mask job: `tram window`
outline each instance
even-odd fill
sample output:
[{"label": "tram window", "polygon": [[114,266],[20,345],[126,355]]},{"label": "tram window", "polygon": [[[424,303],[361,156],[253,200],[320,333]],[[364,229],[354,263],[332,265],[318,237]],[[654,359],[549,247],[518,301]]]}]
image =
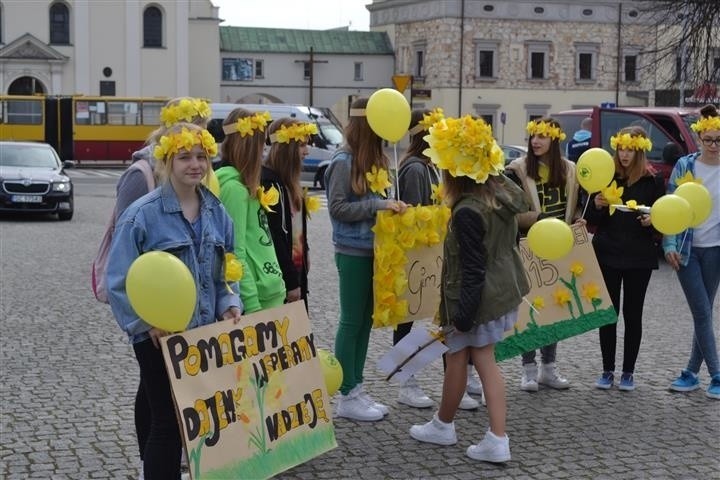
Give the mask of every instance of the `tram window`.
[{"label": "tram window", "polygon": [[137,102],[121,102],[107,101],[107,110],[108,124],[115,125],[140,125],[140,119]]},{"label": "tram window", "polygon": [[43,123],[42,101],[33,100],[7,100],[3,102],[2,113],[2,122],[9,124],[38,125]]},{"label": "tram window", "polygon": [[79,125],[101,125],[107,123],[106,114],[106,105],[104,101],[76,101],[75,123]]},{"label": "tram window", "polygon": [[147,125],[160,125],[160,112],[162,108],[165,104],[164,102],[142,102],[142,124]]}]

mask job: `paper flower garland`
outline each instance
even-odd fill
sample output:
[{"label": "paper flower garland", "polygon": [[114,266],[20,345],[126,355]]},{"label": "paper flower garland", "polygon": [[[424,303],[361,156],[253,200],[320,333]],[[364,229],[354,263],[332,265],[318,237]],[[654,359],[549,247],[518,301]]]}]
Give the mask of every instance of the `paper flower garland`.
[{"label": "paper flower garland", "polygon": [[641,150],[650,151],[652,148],[652,142],[648,138],[637,135],[634,136],[628,133],[623,133],[611,137],[610,141],[611,147],[615,150]]},{"label": "paper flower garland", "polygon": [[564,141],[566,137],[565,133],[558,127],[544,121],[531,121],[526,125],[526,129],[529,135],[533,136],[534,135],[549,137],[554,140]]},{"label": "paper flower garland", "polygon": [[271,143],[291,143],[289,141],[306,142],[311,135],[319,133],[317,127],[314,123],[304,123],[300,124],[293,124],[289,126],[283,125],[269,136]]},{"label": "paper flower garland", "polygon": [[713,130],[720,130],[720,117],[716,116],[710,117],[702,117],[697,121],[690,126],[692,130],[698,133],[702,133],[706,131]]},{"label": "paper flower garland", "polygon": [[162,136],[153,151],[153,156],[157,159],[161,161],[171,157],[182,150],[192,150],[194,145],[201,145],[209,158],[213,157],[217,155],[217,145],[212,135],[206,130],[190,130],[183,127],[180,132]]},{"label": "paper flower garland", "polygon": [[192,123],[196,117],[206,119],[210,118],[211,110],[208,104],[204,100],[198,99],[183,98],[175,104],[163,107],[160,113],[160,120],[167,128],[178,122],[185,122]]}]

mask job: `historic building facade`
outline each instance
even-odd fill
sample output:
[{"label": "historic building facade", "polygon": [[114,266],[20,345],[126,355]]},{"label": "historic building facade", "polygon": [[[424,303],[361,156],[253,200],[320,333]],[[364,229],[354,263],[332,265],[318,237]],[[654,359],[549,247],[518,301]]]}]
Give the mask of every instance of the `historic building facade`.
[{"label": "historic building facade", "polygon": [[672,60],[658,65],[652,52],[663,33],[655,29],[637,2],[614,0],[531,1],[453,0],[375,0],[368,8],[371,13],[371,29],[389,32],[396,54],[396,74],[413,75],[413,88],[408,94],[414,106],[442,106],[449,115],[470,113],[481,116],[492,124],[499,140],[508,144],[522,144],[528,141],[523,128],[529,119],[568,109],[589,107],[606,103],[628,106],[655,105],[658,91],[666,88],[667,80],[679,75]]}]

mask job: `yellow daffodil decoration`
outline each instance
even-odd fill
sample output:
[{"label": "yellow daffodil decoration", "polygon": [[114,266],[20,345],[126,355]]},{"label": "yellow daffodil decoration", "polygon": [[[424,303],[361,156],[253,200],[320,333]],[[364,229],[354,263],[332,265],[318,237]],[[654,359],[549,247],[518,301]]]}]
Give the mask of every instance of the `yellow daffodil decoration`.
[{"label": "yellow daffodil decoration", "polygon": [[308,189],[307,187],[303,189],[303,197],[306,213],[309,218],[311,214],[319,210],[320,206],[320,201],[317,197],[309,195]]},{"label": "yellow daffodil decoration", "polygon": [[694,176],[692,172],[688,171],[681,177],[677,178],[676,183],[677,187],[685,183],[692,182],[702,184],[703,182],[701,178],[695,177]]},{"label": "yellow daffodil decoration", "polygon": [[393,326],[404,321],[408,314],[408,301],[402,298],[408,289],[408,281],[405,270],[408,260],[407,251],[416,248],[436,245],[444,241],[451,212],[447,206],[421,206],[408,208],[402,215],[387,211],[378,212],[377,224],[372,228],[375,235],[373,283],[375,295],[373,318],[373,327]]},{"label": "yellow daffodil decoration", "polygon": [[558,127],[544,121],[536,121],[532,120],[526,126],[526,131],[530,136],[537,135],[552,138],[550,139],[562,141],[565,140],[566,136],[564,132]]},{"label": "yellow daffodil decoration", "polygon": [[266,126],[270,123],[272,119],[269,112],[259,112],[250,116],[239,118],[235,124],[225,125],[223,127],[223,132],[227,135],[238,133],[243,137],[254,134],[257,131],[264,132]]},{"label": "yellow daffodil decoration", "polygon": [[224,263],[225,269],[225,280],[227,289],[232,293],[232,291],[228,283],[228,282],[232,283],[240,281],[243,275],[243,268],[242,264],[233,253],[225,253]]},{"label": "yellow daffodil decoration", "polygon": [[289,126],[283,125],[276,131],[270,135],[270,143],[290,143],[291,141],[302,142],[306,142],[310,136],[319,133],[316,125],[312,123],[303,123],[301,124],[294,124]]},{"label": "yellow daffodil decoration", "polygon": [[484,183],[490,175],[499,175],[504,169],[504,155],[492,135],[492,128],[481,119],[473,119],[470,115],[459,118],[443,118],[432,125],[429,130],[429,134],[424,137],[430,147],[423,152],[431,161],[441,169],[446,170],[455,177],[465,176],[471,178],[477,183]]},{"label": "yellow daffodil decoration", "polygon": [[616,208],[611,205],[622,204],[622,198],[621,198],[624,192],[624,187],[617,187],[617,184],[615,180],[613,180],[610,185],[603,189],[602,193],[606,200],[610,204],[609,211],[610,215],[614,214]]},{"label": "yellow daffodil decoration", "polygon": [[211,115],[211,110],[207,102],[201,99],[183,98],[176,103],[163,107],[160,113],[160,121],[167,127],[180,122],[185,122],[192,123],[195,118],[209,119]]},{"label": "yellow daffodil decoration", "polygon": [[623,133],[611,137],[610,141],[611,147],[615,150],[641,150],[650,151],[652,148],[652,144],[651,140],[645,137],[637,135],[632,135],[628,133]]},{"label": "yellow daffodil decoration", "polygon": [[366,172],[365,174],[369,187],[371,191],[384,197],[387,197],[387,190],[391,185],[391,184],[387,170],[383,168],[378,169],[377,166],[373,165],[370,172]]},{"label": "yellow daffodil decoration", "polygon": [[257,197],[259,202],[263,209],[269,212],[274,212],[271,207],[276,205],[279,200],[279,191],[273,186],[266,190],[260,185],[257,190]]},{"label": "yellow daffodil decoration", "polygon": [[706,131],[713,130],[720,130],[720,117],[716,116],[709,117],[702,117],[697,121],[691,125],[691,129],[697,133],[700,134]]},{"label": "yellow daffodil decoration", "polygon": [[154,157],[161,161],[168,159],[182,150],[191,150],[194,145],[201,145],[209,158],[213,157],[217,155],[217,146],[213,136],[206,130],[190,130],[183,127],[180,132],[162,136],[153,151]]}]

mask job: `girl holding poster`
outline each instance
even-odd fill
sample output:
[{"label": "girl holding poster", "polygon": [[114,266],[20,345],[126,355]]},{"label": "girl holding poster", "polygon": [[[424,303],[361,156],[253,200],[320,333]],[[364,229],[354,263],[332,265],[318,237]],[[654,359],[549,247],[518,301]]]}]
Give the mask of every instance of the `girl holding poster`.
[{"label": "girl holding poster", "polygon": [[130,338],[139,366],[144,390],[151,413],[152,422],[143,449],[144,479],[180,478],[181,439],[168,377],[158,339],[168,333],[141,320],[131,305],[126,288],[126,277],[133,262],[146,252],[168,250],[185,264],[197,282],[197,303],[187,328],[194,328],[214,322],[219,318],[239,320],[242,305],[237,294],[237,284],[229,284],[218,273],[224,271],[224,253],[232,252],[234,240],[231,221],[218,199],[200,184],[210,166],[209,159],[218,152],[214,139],[207,131],[193,124],[179,123],[167,130],[154,149],[157,171],[164,180],[161,186],[136,201],[123,212],[118,221],[110,249],[107,276],[109,302],[117,322]]},{"label": "girl holding poster", "polygon": [[439,410],[427,424],[412,426],[409,434],[418,441],[453,446],[457,441],[453,419],[465,390],[467,365],[470,358],[478,372],[484,389],[490,426],[485,436],[477,445],[471,445],[466,452],[471,459],[492,462],[505,462],[510,460],[509,440],[505,430],[506,418],[505,384],[502,374],[495,361],[494,346],[517,321],[518,307],[529,288],[517,246],[517,215],[528,210],[528,205],[520,188],[502,174],[504,163],[502,152],[493,138],[491,127],[482,120],[466,116],[459,119],[448,118],[436,123],[430,128],[429,153],[431,160],[442,169],[447,203],[453,210],[444,247],[444,260],[441,279],[441,303],[439,309],[439,320],[446,332],[445,342],[448,347],[442,397]]},{"label": "girl holding poster", "polygon": [[[600,268],[609,294],[616,312],[619,316],[621,288],[623,293],[622,310],[625,329],[622,373],[618,389],[626,391],[634,390],[634,369],[641,342],[643,305],[652,270],[658,268],[657,251],[649,214],[630,208],[618,209],[611,205],[624,204],[650,206],[664,194],[664,181],[661,175],[657,175],[647,161],[645,151],[651,150],[652,144],[643,128],[638,126],[622,128],[611,140],[611,145],[615,150],[615,177],[610,186],[590,197],[591,206],[585,215],[589,224],[596,226],[596,232],[592,241]],[[599,328],[600,343],[603,365],[603,372],[596,382],[596,388],[610,389],[614,382],[616,343],[616,322]]]},{"label": "girl holding poster", "polygon": [[333,155],[332,161],[326,172],[326,192],[333,233],[332,237],[335,248],[335,260],[339,277],[340,316],[335,343],[335,354],[343,368],[343,379],[335,415],[359,421],[380,421],[388,411],[387,406],[374,401],[363,388],[363,375],[372,323],[373,301],[373,257],[374,235],[372,229],[378,211],[383,209],[401,212],[407,207],[404,202],[385,198],[390,184],[388,177],[388,160],[383,151],[382,138],[375,134],[368,124],[365,111],[368,99],[362,98],[354,101],[351,106],[349,122],[345,130],[346,144]]},{"label": "girl holding poster", "polygon": [[681,234],[664,236],[663,246],[666,259],[676,272],[692,314],[694,331],[691,352],[686,368],[682,370],[680,376],[671,383],[670,390],[686,393],[700,388],[699,373],[704,360],[710,377],[710,383],[706,391],[707,398],[720,399],[720,364],[713,325],[713,306],[720,281],[720,117],[715,105],[707,105],[700,110],[701,118],[691,126],[697,134],[701,145],[700,152],[688,155],[679,159],[674,168],[668,183],[668,193],[674,193],[681,184],[690,181],[703,183],[710,195],[710,213],[705,221]]},{"label": "girl holding poster", "polygon": [[[524,235],[535,222],[544,218],[557,218],[569,224],[581,220],[582,213],[578,206],[578,185],[575,172],[575,164],[561,156],[560,142],[564,140],[565,136],[558,122],[550,117],[529,121],[526,128],[529,136],[527,155],[515,160],[508,165],[508,176],[521,186],[530,205],[530,211],[519,216],[518,223],[521,231]],[[535,350],[522,354],[522,367],[521,390],[533,392],[538,390],[540,383],[555,389],[566,389],[570,386],[568,380],[561,376],[556,366],[557,342],[540,348],[542,365],[538,373]]]},{"label": "girl holding poster", "polygon": [[261,171],[261,184],[266,191],[274,188],[279,191],[279,206],[266,213],[276,255],[281,269],[286,291],[286,303],[302,299],[307,310],[308,273],[307,212],[301,182],[302,160],[308,153],[308,141],[310,136],[317,133],[316,124],[304,123],[291,118],[281,118],[273,122],[268,129],[270,148],[266,162]]}]

